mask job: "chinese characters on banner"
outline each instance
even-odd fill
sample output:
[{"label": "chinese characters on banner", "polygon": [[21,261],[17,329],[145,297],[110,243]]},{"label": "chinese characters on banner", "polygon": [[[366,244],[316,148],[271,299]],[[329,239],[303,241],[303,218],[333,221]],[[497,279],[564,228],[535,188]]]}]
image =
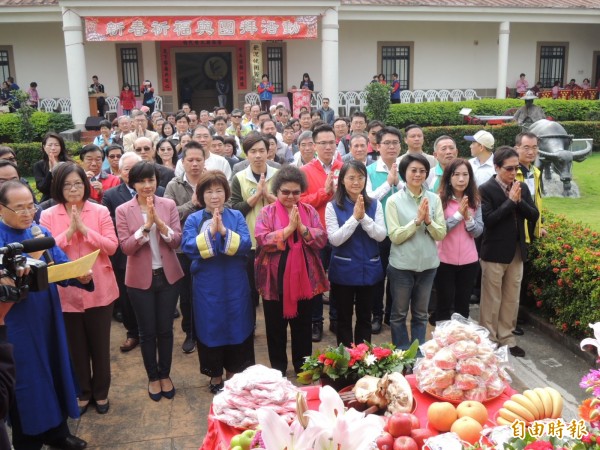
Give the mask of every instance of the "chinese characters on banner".
[{"label": "chinese characters on banner", "polygon": [[251,67],[252,85],[252,89],[261,82],[262,78],[262,47],[260,43],[254,43],[251,46],[250,54],[251,52],[250,61]]},{"label": "chinese characters on banner", "polygon": [[171,53],[171,49],[185,47],[191,48],[200,47],[231,47],[235,48],[234,61],[232,59],[232,65],[237,63],[237,79],[238,89],[243,90],[247,89],[246,68],[246,47],[243,41],[232,42],[210,41],[195,41],[175,42],[160,42],[160,69],[162,77],[162,91],[172,91],[172,66],[170,62]]},{"label": "chinese characters on banner", "polygon": [[156,17],[85,17],[86,40],[93,41],[182,41],[198,39],[219,40],[264,40],[313,39],[317,37],[317,16],[258,16]]}]

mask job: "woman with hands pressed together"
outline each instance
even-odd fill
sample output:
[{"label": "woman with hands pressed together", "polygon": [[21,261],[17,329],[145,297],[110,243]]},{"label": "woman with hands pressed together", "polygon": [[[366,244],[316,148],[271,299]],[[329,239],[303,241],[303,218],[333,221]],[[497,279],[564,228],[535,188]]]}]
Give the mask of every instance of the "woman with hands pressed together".
[{"label": "woman with hands pressed together", "polygon": [[466,160],[459,158],[451,162],[445,169],[440,183],[439,192],[446,221],[447,233],[443,240],[438,243],[438,252],[440,263],[435,276],[435,283],[437,295],[437,303],[434,317],[435,321],[449,320],[454,311],[466,318],[469,318],[469,302],[472,289],[472,283],[478,273],[478,254],[475,244],[475,239],[483,233],[483,220],[480,199],[471,166]]},{"label": "woman with hands pressed together", "polygon": [[184,275],[175,252],[181,241],[181,228],[177,207],[173,200],[154,196],[159,182],[159,175],[155,164],[147,161],[140,161],[133,166],[129,173],[129,187],[135,190],[137,194],[134,198],[116,209],[116,223],[119,240],[123,253],[128,256],[125,280],[130,300],[138,322],[142,355],[148,378],[148,394],[152,400],[158,401],[163,397],[171,400],[175,394],[175,388],[170,378],[173,344],[173,319],[178,296],[178,282]]},{"label": "woman with hands pressed together", "polygon": [[314,297],[329,290],[329,284],[320,259],[320,250],[327,244],[327,234],[320,221],[318,213],[312,206],[300,202],[300,196],[307,188],[306,176],[298,168],[289,165],[281,168],[274,177],[271,188],[277,195],[276,202],[266,206],[261,210],[257,218],[255,232],[257,244],[257,256],[255,261],[256,283],[263,300],[269,359],[272,367],[279,370],[285,375],[288,362],[286,351],[287,343],[287,327],[289,322],[291,330],[292,363],[295,373],[299,373],[305,357],[312,354],[312,301]]},{"label": "woman with hands pressed together", "polygon": [[[405,183],[404,187],[387,200],[385,215],[391,245],[388,275],[393,300],[390,321],[393,344],[406,351],[414,340],[424,343],[428,316],[428,306],[433,282],[439,262],[436,241],[442,240],[446,234],[446,225],[441,202],[439,196],[423,188],[423,184],[429,175],[430,167],[428,160],[421,154],[407,153],[400,162],[399,173]],[[411,312],[411,336],[409,337],[406,321],[409,308]]]},{"label": "woman with hands pressed together", "polygon": [[89,201],[91,189],[83,169],[74,163],[66,163],[57,168],[53,177],[52,190],[52,197],[58,204],[42,212],[40,223],[52,233],[58,245],[72,261],[98,250],[101,250],[92,269],[95,282],[95,292],[84,292],[74,287],[58,287],[70,351],[81,391],[79,395],[79,406],[81,415],[86,412],[90,402],[95,402],[97,413],[104,414],[109,410],[108,394],[111,380],[110,361],[110,332],[114,299],[118,297],[118,288],[109,256],[115,253],[118,243],[108,208]]},{"label": "woman with hands pressed together", "polygon": [[[337,300],[337,342],[349,347],[351,343],[362,343],[371,340],[371,313],[376,284],[383,279],[384,275],[381,263],[378,243],[384,240],[387,234],[382,207],[379,201],[370,198],[366,192],[367,168],[361,161],[352,160],[344,164],[339,175],[338,188],[332,201],[327,204],[325,215],[328,238],[332,248],[332,252],[328,275],[331,285],[332,294]],[[352,330],[352,319],[355,306],[357,319],[354,334]]]},{"label": "woman with hands pressed together", "polygon": [[237,173],[233,178],[231,184],[231,207],[241,212],[246,220],[252,241],[252,248],[248,256],[247,272],[251,288],[251,295],[254,303],[257,307],[259,298],[254,279],[254,260],[256,251],[255,226],[256,218],[263,207],[275,202],[277,198],[270,192],[271,181],[278,170],[267,165],[268,141],[262,134],[252,132],[248,134],[243,143],[243,147],[250,165],[245,169]]},{"label": "woman with hands pressed together", "polygon": [[201,177],[196,188],[196,198],[203,209],[190,215],[185,224],[182,245],[182,249],[192,261],[191,268],[193,279],[193,314],[201,373],[210,377],[209,389],[214,395],[223,388],[223,369],[227,379],[255,363],[253,338],[254,324],[254,306],[251,300],[249,283],[245,269],[247,255],[252,245],[247,224],[239,211],[223,207],[230,196],[230,188],[226,177],[220,170],[206,171]]}]

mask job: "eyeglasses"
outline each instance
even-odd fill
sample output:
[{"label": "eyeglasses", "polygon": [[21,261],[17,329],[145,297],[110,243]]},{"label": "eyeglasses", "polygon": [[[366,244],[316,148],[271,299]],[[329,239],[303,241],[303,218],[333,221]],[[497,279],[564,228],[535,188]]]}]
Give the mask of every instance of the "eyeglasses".
[{"label": "eyeglasses", "polygon": [[399,145],[400,145],[400,141],[396,140],[392,141],[387,141],[381,142],[381,146],[382,145],[389,147],[395,147]]},{"label": "eyeglasses", "polygon": [[230,117],[235,118],[242,118],[242,116],[240,115],[233,115]]},{"label": "eyeglasses", "polygon": [[518,170],[519,168],[518,164],[517,166],[504,166],[501,168],[508,172],[513,172]]},{"label": "eyeglasses", "polygon": [[108,155],[108,158],[111,159],[120,159],[122,156],[122,154],[118,153],[120,154],[114,154]]},{"label": "eyeglasses", "polygon": [[65,183],[63,186],[63,190],[65,191],[69,191],[73,189],[74,188],[78,190],[83,188],[84,187],[84,183],[80,182],[75,182],[77,183]]},{"label": "eyeglasses", "polygon": [[536,145],[532,146],[519,146],[519,148],[521,148],[526,151],[536,151],[538,150],[538,146]]},{"label": "eyeglasses", "polygon": [[322,146],[327,146],[327,145],[331,146],[335,146],[336,145],[336,141],[334,140],[332,141],[323,141],[315,142],[315,144]]},{"label": "eyeglasses", "polygon": [[101,158],[84,158],[83,161],[89,164],[93,163],[100,164],[102,163],[103,159]]},{"label": "eyeglasses", "polygon": [[301,190],[296,190],[280,189],[279,191],[283,196],[288,197],[291,195],[292,196],[296,197],[300,195],[301,195]]},{"label": "eyeglasses", "polygon": [[14,163],[16,162],[16,158],[15,157],[12,157],[8,158],[0,158],[1,159],[3,159]]},{"label": "eyeglasses", "polygon": [[137,153],[148,152],[151,150],[151,147],[142,147],[140,148],[135,148],[135,152]]},{"label": "eyeglasses", "polygon": [[17,215],[24,216],[34,214],[36,213],[40,206],[36,205],[31,206],[33,207],[21,209],[15,210],[11,208],[4,204],[0,204]]},{"label": "eyeglasses", "polygon": [[345,176],[344,181],[347,181],[352,184],[359,182],[361,183],[365,181],[367,179],[363,176],[356,177],[352,176],[350,177],[346,177]]}]

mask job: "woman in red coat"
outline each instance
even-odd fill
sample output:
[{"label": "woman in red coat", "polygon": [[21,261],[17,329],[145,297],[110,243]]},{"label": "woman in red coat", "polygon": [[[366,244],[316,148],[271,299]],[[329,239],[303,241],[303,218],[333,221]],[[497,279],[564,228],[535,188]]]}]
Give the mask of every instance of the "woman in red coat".
[{"label": "woman in red coat", "polygon": [[130,83],[124,83],[120,96],[120,100],[123,111],[123,115],[124,114],[129,116],[131,114],[131,110],[134,109],[136,101],[134,93],[131,89]]}]

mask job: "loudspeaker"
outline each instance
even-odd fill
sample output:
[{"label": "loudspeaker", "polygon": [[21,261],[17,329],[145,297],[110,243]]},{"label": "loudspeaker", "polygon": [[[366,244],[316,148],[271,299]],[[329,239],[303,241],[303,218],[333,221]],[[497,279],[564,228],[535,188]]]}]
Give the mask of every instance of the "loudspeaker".
[{"label": "loudspeaker", "polygon": [[102,117],[99,117],[91,116],[87,118],[85,125],[86,130],[91,131],[99,131],[100,129],[100,122],[105,119]]}]

